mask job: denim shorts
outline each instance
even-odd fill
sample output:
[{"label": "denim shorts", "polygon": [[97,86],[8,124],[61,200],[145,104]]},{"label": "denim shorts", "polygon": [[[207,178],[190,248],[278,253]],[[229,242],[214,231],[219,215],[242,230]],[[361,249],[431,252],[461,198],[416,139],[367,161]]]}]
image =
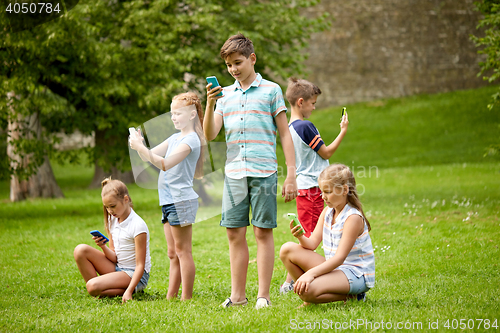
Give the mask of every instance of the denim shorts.
[{"label": "denim shorts", "polygon": [[197,198],[192,200],[188,200],[162,206],[162,223],[164,224],[168,222],[171,226],[184,226],[189,225],[195,223],[196,215],[198,208],[198,202]]},{"label": "denim shorts", "polygon": [[357,275],[354,271],[349,268],[344,266],[341,266],[337,268],[337,269],[342,271],[346,276],[349,282],[350,289],[348,294],[355,295],[368,291],[369,289],[366,285],[365,279],[364,275],[358,276]]},{"label": "denim shorts", "polygon": [[[145,271],[144,272],[139,282],[135,288],[134,293],[139,292],[145,289],[148,283],[149,277],[149,273]],[[115,265],[115,271],[118,272],[125,272],[131,279],[133,275],[134,274],[135,270],[130,268],[121,268],[117,266],[119,265]]]},{"label": "denim shorts", "polygon": [[277,191],[277,172],[267,177],[245,177],[241,179],[232,179],[225,176],[222,204],[222,213],[220,225],[227,228],[231,228],[246,227],[250,225],[249,216],[251,207],[252,217],[252,225],[261,228],[277,228],[277,203],[276,199]]}]

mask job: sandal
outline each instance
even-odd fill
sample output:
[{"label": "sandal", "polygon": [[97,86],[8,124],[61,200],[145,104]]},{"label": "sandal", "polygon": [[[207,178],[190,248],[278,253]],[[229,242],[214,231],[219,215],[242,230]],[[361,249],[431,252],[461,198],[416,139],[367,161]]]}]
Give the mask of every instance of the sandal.
[{"label": "sandal", "polygon": [[230,298],[227,298],[221,305],[221,307],[225,307],[226,308],[236,306],[244,306],[248,304],[248,300],[246,297],[245,300],[238,302],[232,302]]}]

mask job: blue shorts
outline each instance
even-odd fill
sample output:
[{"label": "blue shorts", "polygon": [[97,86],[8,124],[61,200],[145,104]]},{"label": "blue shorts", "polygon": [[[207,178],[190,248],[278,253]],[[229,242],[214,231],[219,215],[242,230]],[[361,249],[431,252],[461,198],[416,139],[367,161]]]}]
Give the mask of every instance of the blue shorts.
[{"label": "blue shorts", "polygon": [[[145,271],[144,272],[139,282],[135,288],[134,293],[139,292],[145,289],[148,283],[149,277],[149,273]],[[133,275],[134,274],[135,270],[130,268],[121,268],[117,266],[119,265],[115,265],[115,271],[118,272],[125,272],[131,279]]]},{"label": "blue shorts", "polygon": [[250,225],[249,216],[251,207],[252,217],[252,225],[261,228],[277,228],[277,203],[276,199],[277,191],[277,172],[267,177],[247,177],[240,179],[232,179],[225,176],[222,204],[222,213],[220,225],[227,228],[231,228],[246,227]]},{"label": "blue shorts", "polygon": [[350,289],[348,294],[355,295],[357,295],[364,292],[366,292],[370,289],[366,286],[365,278],[364,275],[358,276],[357,275],[354,271],[347,267],[343,266],[336,268],[339,270],[343,272],[346,276],[349,282]]},{"label": "blue shorts", "polygon": [[171,226],[184,226],[189,225],[195,223],[196,215],[198,208],[198,202],[197,198],[192,200],[188,200],[162,206],[162,223],[164,224],[168,222]]}]

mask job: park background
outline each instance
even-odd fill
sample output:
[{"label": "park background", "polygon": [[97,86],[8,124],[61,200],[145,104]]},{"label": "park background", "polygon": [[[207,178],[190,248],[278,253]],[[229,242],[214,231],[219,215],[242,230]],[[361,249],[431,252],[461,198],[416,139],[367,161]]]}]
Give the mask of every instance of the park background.
[{"label": "park background", "polygon": [[[80,243],[92,244],[87,231],[103,226],[99,190],[88,186],[96,177],[96,164],[81,144],[61,155],[48,150],[56,181],[65,197],[57,199],[29,199],[11,203],[8,177],[0,183],[1,279],[5,285],[0,294],[0,330],[5,331],[102,331],[106,330],[161,331],[273,331],[294,330],[294,324],[307,328],[327,322],[415,323],[421,323],[423,330],[430,330],[430,323],[439,322],[439,330],[460,328],[461,322],[478,331],[497,330],[493,325],[500,316],[496,293],[500,280],[498,264],[500,190],[500,159],[493,148],[498,142],[500,117],[498,111],[487,107],[498,88],[477,76],[485,56],[479,54],[469,35],[483,33],[475,28],[482,16],[471,1],[415,1],[402,4],[396,1],[362,1],[346,4],[339,1],[323,1],[315,6],[311,3],[298,11],[304,17],[317,18],[319,13],[331,13],[303,38],[309,45],[298,58],[305,66],[301,67],[275,49],[257,52],[259,60],[277,71],[268,73],[286,88],[285,74],[295,70],[319,85],[323,92],[311,121],[316,124],[325,141],[332,141],[338,133],[341,106],[348,106],[350,124],[348,134],[330,162],[343,162],[352,168],[363,191],[362,201],[373,227],[372,235],[377,257],[377,285],[369,294],[367,303],[328,304],[298,310],[301,301],[293,295],[278,296],[278,289],[286,274],[277,257],[272,285],[272,308],[257,312],[251,307],[226,311],[217,307],[230,293],[229,259],[225,234],[216,215],[196,225],[193,236],[193,250],[197,271],[194,299],[190,302],[166,301],[168,262],[155,191],[129,185],[137,210],[150,226],[153,267],[150,283],[145,294],[136,296],[137,301],[121,307],[119,299],[96,300],[87,295],[72,256],[73,248]],[[17,86],[31,85],[32,103],[41,110],[41,118],[49,122],[45,134],[57,132],[52,120],[72,133],[75,113],[81,105],[72,89],[85,88],[85,80],[72,88],[57,69],[73,69],[69,55],[45,55],[57,58],[58,66],[35,70],[27,62],[11,68],[18,76],[4,76],[4,83],[18,79]],[[116,98],[128,77],[119,70],[97,75],[89,71],[91,88],[117,86],[116,91],[94,95],[101,99],[91,107],[101,106],[109,112],[95,115],[103,123],[114,105],[123,114],[131,114],[122,125],[126,137],[128,125],[138,125],[150,118],[154,111],[133,121],[139,97],[102,105],[103,100]],[[17,40],[12,35],[3,40],[2,56],[6,55],[5,46],[18,50],[17,59],[33,51],[32,62],[45,52],[35,52],[41,45],[27,42],[33,35]],[[295,210],[294,203],[285,204],[279,198],[278,227],[275,232],[276,255],[281,244],[292,239],[287,230],[286,213]],[[256,296],[255,240],[249,230],[250,264],[247,288],[251,305]],[[30,68],[34,72],[66,84],[63,99],[44,81],[29,81],[19,68]],[[54,34],[61,47],[74,36],[56,36],[65,20],[32,28],[44,37]],[[252,30],[252,25],[269,19],[269,13],[262,13],[262,21],[250,19],[241,31],[263,43],[262,30]],[[218,31],[217,38],[207,39],[212,58],[230,33]],[[214,57],[212,67],[223,84],[232,83],[221,61]],[[157,93],[166,95],[182,88],[191,78],[184,76]],[[83,140],[96,140],[91,124],[85,124]],[[181,53],[191,61],[206,54],[190,54]],[[129,87],[138,74],[131,69]],[[278,150],[279,164],[284,165],[283,154]],[[120,120],[103,130],[115,129]],[[186,6],[205,2],[181,2]],[[368,326],[360,325],[357,330],[370,330]],[[189,36],[190,30],[183,26],[183,34]],[[155,105],[156,111],[169,103]],[[8,128],[4,126],[1,133],[5,137]],[[99,80],[109,77],[109,85]],[[229,2],[236,9],[239,2]]]}]

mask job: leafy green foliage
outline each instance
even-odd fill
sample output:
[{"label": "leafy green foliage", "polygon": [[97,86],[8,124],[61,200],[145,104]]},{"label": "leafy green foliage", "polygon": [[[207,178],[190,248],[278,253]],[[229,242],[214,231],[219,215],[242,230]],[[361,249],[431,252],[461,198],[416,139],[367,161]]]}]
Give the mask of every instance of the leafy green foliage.
[{"label": "leafy green foliage", "polygon": [[[290,75],[303,72],[303,61],[306,55],[300,51],[306,47],[310,34],[328,27],[327,15],[312,19],[300,15],[303,9],[317,4],[318,0],[242,1],[201,0],[173,1],[163,0],[97,1],[83,0],[73,9],[60,18],[36,27],[13,34],[5,28],[0,39],[1,78],[0,95],[13,91],[20,98],[11,100],[12,108],[8,106],[9,101],[0,98],[0,122],[5,130],[8,118],[18,114],[30,114],[34,109],[21,106],[28,99],[41,111],[42,123],[46,131],[39,153],[49,153],[54,142],[53,135],[60,130],[70,134],[77,129],[84,134],[96,133],[96,147],[90,151],[90,162],[95,160],[106,169],[114,166],[123,170],[129,168],[127,161],[127,128],[144,122],[168,110],[172,96],[188,89],[198,90],[204,96],[205,76],[217,75],[222,85],[232,83],[218,54],[221,46],[230,35],[241,32],[253,40],[258,58],[256,70],[283,78]],[[46,91],[46,98],[42,101],[35,101],[33,91]],[[6,18],[0,15],[0,26],[4,26]]]},{"label": "leafy green foliage", "polygon": [[[484,14],[484,18],[480,22],[477,27],[478,29],[485,28],[485,34],[483,37],[471,36],[472,41],[474,41],[475,45],[483,48],[477,53],[486,55],[486,59],[484,62],[480,62],[481,71],[478,75],[484,75],[483,78],[491,83],[497,81],[500,77],[500,59],[499,55],[500,51],[500,1],[496,0],[484,0],[481,2],[477,2],[476,5],[477,9]],[[488,108],[491,109],[496,105],[500,103],[500,90],[492,95],[492,102],[488,104]],[[490,155],[496,155],[500,150],[500,142],[489,146],[487,154]]]}]

